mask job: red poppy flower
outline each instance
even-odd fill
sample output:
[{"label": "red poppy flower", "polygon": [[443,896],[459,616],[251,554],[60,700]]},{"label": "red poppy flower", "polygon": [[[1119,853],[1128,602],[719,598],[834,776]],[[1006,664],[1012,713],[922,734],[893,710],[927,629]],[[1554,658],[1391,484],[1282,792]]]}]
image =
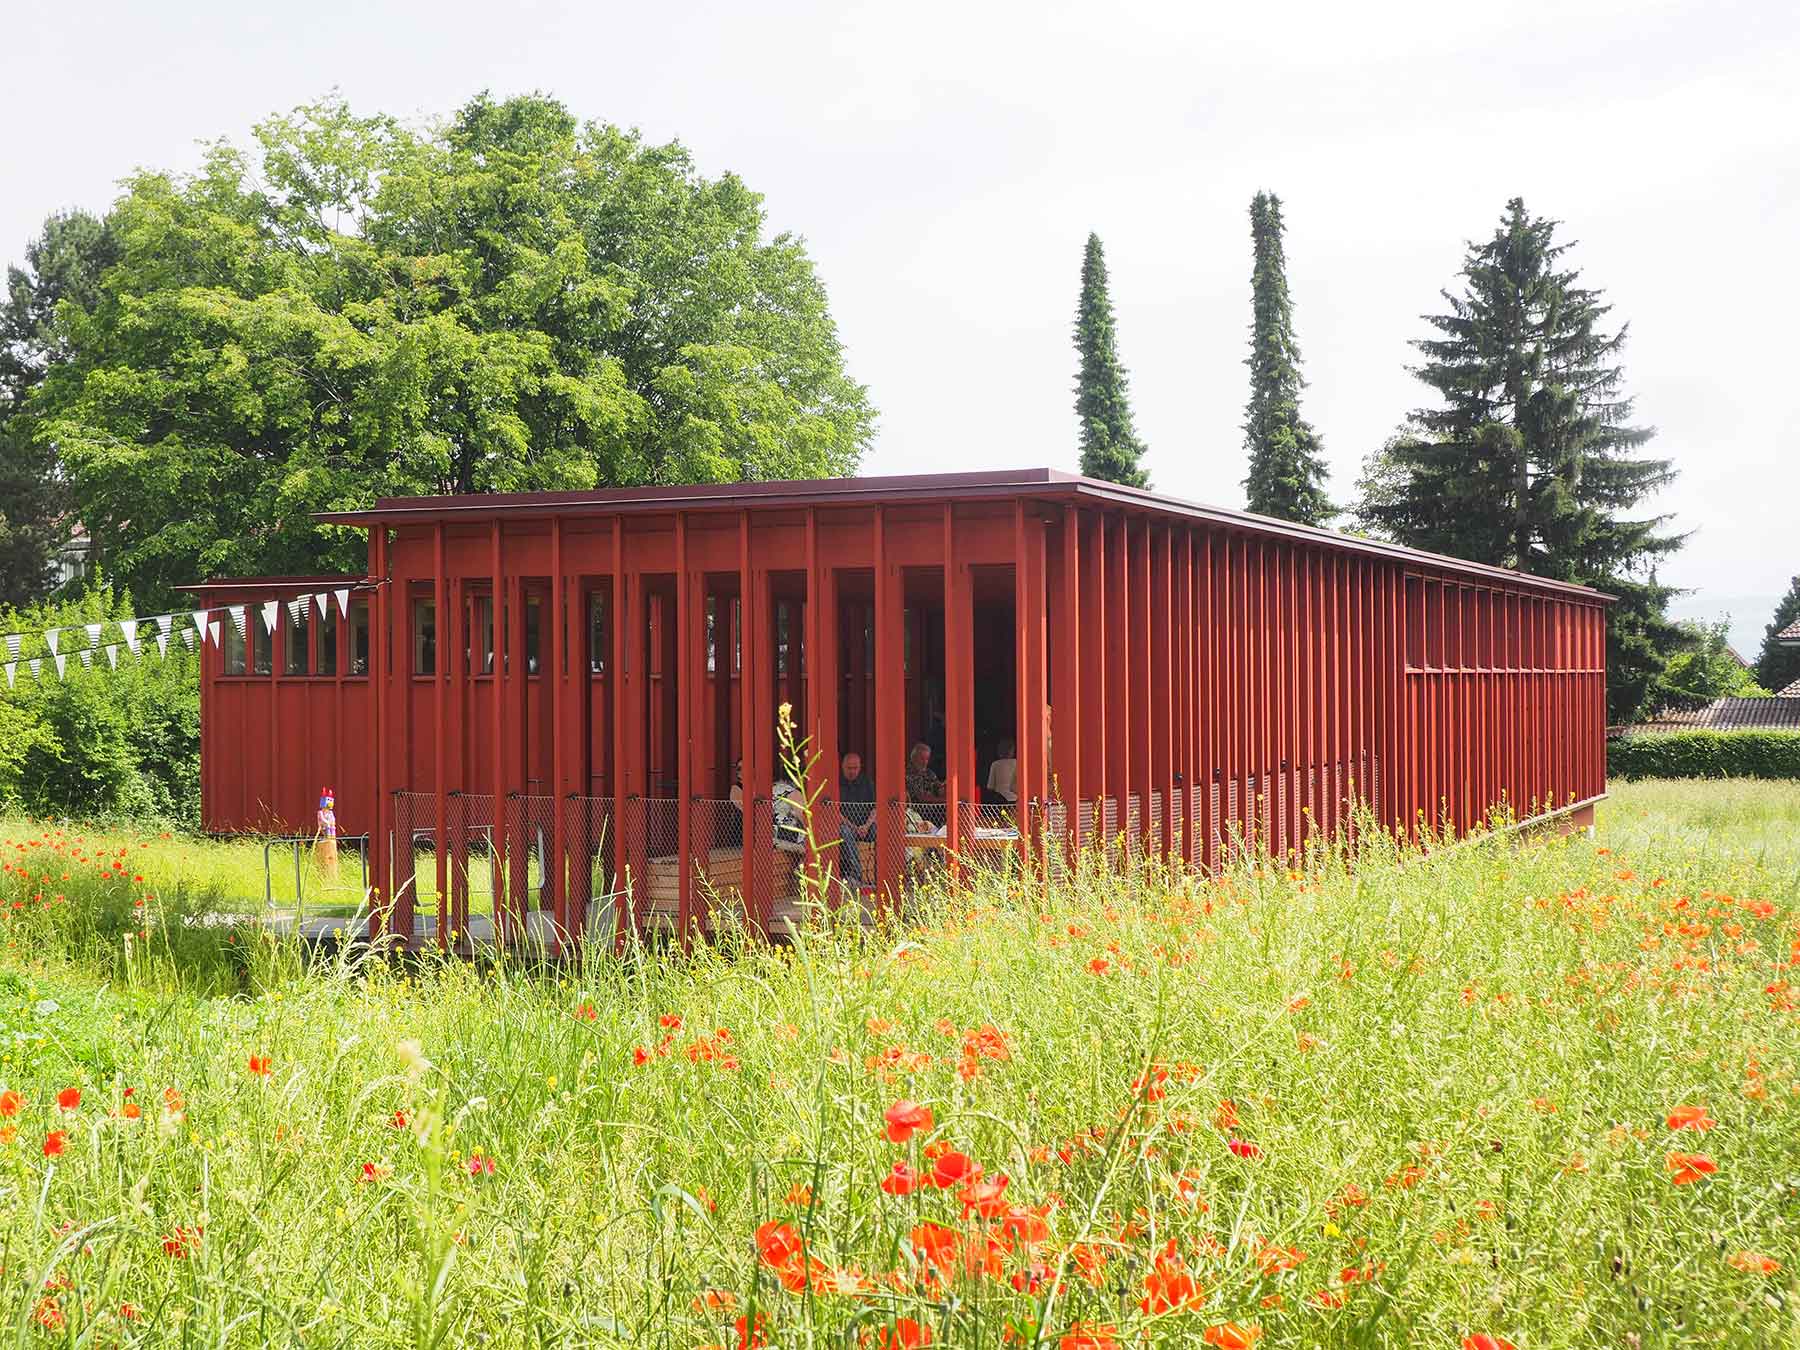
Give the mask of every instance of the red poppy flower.
[{"label": "red poppy flower", "polygon": [[1781,1262],[1768,1256],[1746,1250],[1740,1250],[1729,1257],[1728,1262],[1733,1268],[1745,1273],[1764,1275],[1773,1275],[1781,1269]]},{"label": "red poppy flower", "polygon": [[24,1104],[24,1098],[18,1091],[11,1089],[0,1091],[0,1117],[13,1117],[18,1115]]},{"label": "red poppy flower", "polygon": [[736,1318],[734,1325],[738,1335],[738,1350],[761,1350],[768,1345],[767,1334],[767,1320],[765,1314],[757,1312],[753,1320],[746,1315]]},{"label": "red poppy flower", "polygon": [[1461,1350],[1517,1350],[1512,1342],[1503,1337],[1487,1333],[1476,1333],[1464,1337],[1461,1343]]},{"label": "red poppy flower", "polygon": [[769,1220],[756,1229],[755,1238],[759,1256],[766,1265],[779,1269],[787,1266],[801,1256],[804,1250],[802,1240],[789,1223]]},{"label": "red poppy flower", "polygon": [[496,1169],[496,1164],[493,1158],[477,1152],[470,1156],[467,1163],[468,1170],[471,1177],[477,1177],[485,1175],[492,1175]]},{"label": "red poppy flower", "polygon": [[1109,1324],[1078,1322],[1058,1342],[1059,1350],[1119,1350],[1116,1327]]},{"label": "red poppy flower", "polygon": [[49,1133],[43,1142],[42,1149],[44,1156],[49,1157],[59,1156],[65,1152],[67,1144],[67,1135],[65,1131],[57,1130]]},{"label": "red poppy flower", "polygon": [[80,1089],[76,1087],[68,1087],[59,1092],[57,1098],[57,1106],[64,1111],[73,1111],[78,1108],[82,1097]]},{"label": "red poppy flower", "polygon": [[896,1196],[909,1195],[923,1185],[923,1180],[915,1170],[904,1160],[896,1160],[888,1176],[881,1181],[880,1188],[883,1192]]},{"label": "red poppy flower", "polygon": [[954,1273],[958,1254],[962,1246],[961,1236],[955,1231],[935,1223],[928,1222],[912,1228],[909,1237],[913,1249],[926,1264],[936,1267],[939,1272],[947,1276]]},{"label": "red poppy flower", "polygon": [[933,1343],[933,1336],[929,1326],[908,1318],[903,1317],[896,1320],[893,1325],[880,1328],[873,1339],[873,1344],[881,1350],[921,1350]]},{"label": "red poppy flower", "polygon": [[942,1154],[934,1161],[931,1176],[932,1184],[940,1189],[949,1189],[974,1182],[982,1176],[982,1169],[963,1153],[955,1151],[949,1151]]},{"label": "red poppy flower", "polygon": [[998,1174],[994,1177],[986,1180],[974,1180],[964,1187],[960,1195],[965,1217],[978,1213],[984,1218],[991,1219],[1000,1217],[1008,1209],[1004,1194],[1010,1179],[1004,1174]]},{"label": "red poppy flower", "polygon": [[574,1015],[578,1020],[593,1021],[597,1020],[597,1011],[591,1002],[584,1002],[575,1009]]},{"label": "red poppy flower", "polygon": [[1153,1261],[1151,1272],[1145,1279],[1146,1296],[1140,1300],[1140,1307],[1145,1314],[1154,1316],[1178,1310],[1198,1307],[1204,1304],[1205,1296],[1177,1252],[1175,1240],[1171,1239]]},{"label": "red poppy flower", "polygon": [[1110,961],[1102,957],[1094,957],[1088,964],[1088,969],[1093,975],[1102,976],[1108,973],[1111,967]]},{"label": "red poppy flower", "polygon": [[1249,1159],[1261,1158],[1262,1154],[1260,1147],[1250,1141],[1234,1138],[1228,1141],[1229,1152],[1240,1158]]},{"label": "red poppy flower", "polygon": [[197,1227],[191,1229],[184,1226],[177,1228],[163,1239],[162,1246],[164,1253],[174,1259],[185,1259],[191,1255],[201,1238],[203,1230]]},{"label": "red poppy flower", "polygon": [[1717,1171],[1717,1164],[1704,1155],[1678,1152],[1672,1152],[1667,1155],[1666,1163],[1674,1185],[1689,1184]]},{"label": "red poppy flower", "polygon": [[409,1122],[405,1111],[397,1108],[392,1114],[388,1122],[390,1127],[396,1129],[403,1129],[407,1127]]},{"label": "red poppy flower", "polygon": [[1334,1310],[1341,1309],[1345,1304],[1346,1300],[1344,1295],[1338,1291],[1323,1289],[1308,1296],[1307,1303],[1322,1310]]},{"label": "red poppy flower", "polygon": [[666,1030],[680,1030],[683,1026],[683,1020],[678,1014],[664,1014],[659,1017],[659,1026]]},{"label": "red poppy flower", "polygon": [[887,1138],[894,1143],[905,1143],[917,1131],[929,1131],[933,1128],[934,1122],[931,1110],[922,1104],[906,1099],[899,1099],[884,1112]]},{"label": "red poppy flower", "polygon": [[248,1071],[254,1076],[268,1076],[271,1071],[271,1065],[270,1058],[265,1055],[251,1055],[248,1060]]},{"label": "red poppy flower", "polygon": [[1210,1326],[1203,1332],[1202,1341],[1218,1350],[1250,1350],[1263,1334],[1260,1326],[1244,1326],[1231,1321]]},{"label": "red poppy flower", "polygon": [[1704,1132],[1715,1128],[1716,1122],[1708,1117],[1705,1106],[1682,1105],[1673,1109],[1666,1118],[1667,1127],[1672,1131],[1687,1129]]}]

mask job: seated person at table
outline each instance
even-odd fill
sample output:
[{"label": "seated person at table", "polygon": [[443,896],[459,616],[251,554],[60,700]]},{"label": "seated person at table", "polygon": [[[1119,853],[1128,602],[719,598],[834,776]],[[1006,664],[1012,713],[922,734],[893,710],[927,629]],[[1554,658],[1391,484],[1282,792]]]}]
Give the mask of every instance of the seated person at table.
[{"label": "seated person at table", "polygon": [[[920,818],[941,829],[944,825],[946,817],[941,805],[944,801],[944,781],[931,770],[932,751],[924,741],[914,743],[909,756],[906,778],[906,795],[908,803],[916,810]],[[938,810],[919,808],[938,803]]]},{"label": "seated person at table", "polygon": [[863,872],[860,843],[874,843],[876,839],[875,794],[873,781],[863,773],[862,759],[857,752],[851,751],[843,755],[839,787],[840,817],[840,871],[844,878],[860,887],[868,881]]},{"label": "seated person at table", "polygon": [[1015,803],[1017,799],[1017,763],[1013,741],[1002,739],[997,746],[997,756],[990,765],[985,786],[986,794],[985,800],[991,803]]}]

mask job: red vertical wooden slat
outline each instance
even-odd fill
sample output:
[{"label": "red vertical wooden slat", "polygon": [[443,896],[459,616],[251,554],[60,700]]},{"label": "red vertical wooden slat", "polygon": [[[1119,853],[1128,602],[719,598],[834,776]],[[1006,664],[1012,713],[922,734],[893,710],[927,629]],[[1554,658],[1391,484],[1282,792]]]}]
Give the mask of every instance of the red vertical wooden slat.
[{"label": "red vertical wooden slat", "polygon": [[[441,675],[449,687],[447,696],[452,711],[447,723],[440,723],[437,736],[450,739],[448,791],[465,794],[468,786],[464,769],[468,748],[466,693],[468,682],[465,664],[465,618],[463,613],[466,588],[460,576],[446,576],[447,610],[438,614]],[[452,814],[445,838],[440,841],[440,848],[451,859],[448,918],[453,937],[467,934],[466,804],[459,804],[459,809]]]},{"label": "red vertical wooden slat", "polygon": [[[492,668],[489,673],[490,721],[492,739],[490,768],[493,809],[490,844],[496,858],[510,855],[519,842],[510,837],[505,806],[505,783],[502,747],[504,743],[503,716],[503,684],[500,667],[503,579],[503,526],[496,515],[490,524],[490,578],[491,634],[485,637],[492,647]],[[496,883],[493,920],[497,940],[504,945],[515,936],[511,926],[512,908],[518,901],[508,893],[505,905],[501,904]]]},{"label": "red vertical wooden slat", "polygon": [[1067,828],[1072,839],[1082,792],[1083,723],[1087,720],[1081,713],[1082,672],[1081,647],[1083,616],[1079,518],[1072,504],[1064,508],[1061,525],[1059,605],[1054,606],[1056,664],[1053,679],[1053,711],[1051,729],[1057,797],[1064,803]]},{"label": "red vertical wooden slat", "polygon": [[[434,790],[434,844],[439,946],[447,944],[447,872],[448,868],[445,739],[441,734],[433,734]],[[443,637],[446,608],[445,557],[445,527],[440,521],[433,530],[433,580],[435,670],[432,677],[434,733],[444,726],[445,703],[446,655]]]},{"label": "red vertical wooden slat", "polygon": [[953,859],[961,856],[961,802],[979,799],[971,774],[965,777],[963,760],[966,735],[962,711],[960,689],[969,660],[964,648],[965,634],[961,621],[953,503],[944,501],[941,516],[941,552],[943,576],[943,642],[945,673],[943,695],[946,737],[944,775],[946,845]]},{"label": "red vertical wooden slat", "polygon": [[[677,930],[685,944],[694,930],[691,799],[695,791],[692,770],[692,671],[703,668],[704,656],[695,652],[694,628],[697,607],[693,602],[688,549],[687,513],[679,510],[675,516],[675,625],[678,655],[673,668],[662,671],[665,683],[674,681],[676,692],[676,748]],[[743,857],[746,861],[752,856],[746,848]]]},{"label": "red vertical wooden slat", "polygon": [[1125,557],[1126,529],[1122,515],[1101,513],[1098,525],[1105,534],[1104,563],[1106,637],[1104,646],[1105,700],[1100,709],[1106,728],[1106,794],[1116,800],[1118,829],[1125,829],[1127,796],[1130,790],[1130,756],[1129,717],[1130,689],[1126,638],[1128,622]]},{"label": "red vertical wooden slat", "polygon": [[[387,680],[386,641],[387,609],[391,586],[387,584],[388,558],[385,525],[378,521],[369,528],[369,572],[374,585],[369,604],[369,658],[367,672],[370,721],[369,731],[375,748],[372,785],[374,826],[368,845],[374,895],[369,921],[370,940],[384,935],[383,906],[394,904],[391,844],[393,816],[390,788],[393,781],[393,738],[399,729]],[[348,632],[347,616],[340,614],[340,625]],[[203,669],[207,659],[202,635],[201,646]]]},{"label": "red vertical wooden slat", "polygon": [[[628,729],[636,720],[627,718],[628,617],[636,608],[628,605],[624,569],[624,516],[614,515],[611,528],[611,572],[609,602],[611,650],[608,675],[612,700],[611,735],[611,817],[614,839],[615,876],[611,880],[615,893],[622,896],[621,911],[615,917],[615,947],[622,953],[630,930],[642,922],[635,896],[641,894],[642,880],[633,865],[636,823],[627,809],[629,786]],[[499,681],[501,667],[497,658],[495,682]],[[628,823],[634,827],[632,838],[625,833]]]},{"label": "red vertical wooden slat", "polygon": [[1020,723],[1030,747],[1030,761],[1021,758],[1021,803],[1029,803],[1031,811],[1040,808],[1048,794],[1046,706],[1046,535],[1039,508],[1022,500],[1017,503],[1015,521],[1020,532],[1023,569],[1023,587],[1018,613],[1022,616],[1019,626],[1023,642],[1023,677]]},{"label": "red vertical wooden slat", "polygon": [[[903,639],[889,561],[886,534],[886,508],[876,506],[873,525],[875,677],[876,714],[871,731],[876,743],[876,795],[881,818],[877,832],[903,830],[904,812],[890,811],[889,806],[904,799],[905,745]],[[892,898],[899,880],[894,865],[904,860],[903,839],[885,839],[877,849],[879,902],[885,906]]]},{"label": "red vertical wooden slat", "polygon": [[1170,733],[1173,693],[1170,673],[1169,534],[1166,525],[1146,523],[1148,651],[1145,686],[1149,737],[1150,792],[1161,794],[1163,806],[1153,846],[1160,856],[1167,858],[1172,840],[1173,813]]},{"label": "red vertical wooden slat", "polygon": [[1131,554],[1132,680],[1131,698],[1133,706],[1132,783],[1140,802],[1140,832],[1147,832],[1150,824],[1151,795],[1154,790],[1152,704],[1155,696],[1152,676],[1150,635],[1152,626],[1150,564],[1150,519],[1146,516],[1136,521],[1135,540]]}]

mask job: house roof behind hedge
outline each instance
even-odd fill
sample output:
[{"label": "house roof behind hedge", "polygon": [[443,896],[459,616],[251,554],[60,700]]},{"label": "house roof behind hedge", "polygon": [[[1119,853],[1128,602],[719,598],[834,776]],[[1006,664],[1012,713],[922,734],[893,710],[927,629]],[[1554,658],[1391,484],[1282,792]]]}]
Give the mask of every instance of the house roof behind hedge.
[{"label": "house roof behind hedge", "polygon": [[1718,699],[1703,708],[1683,711],[1666,711],[1632,729],[1638,731],[1720,730],[1800,730],[1799,680],[1780,695],[1764,698],[1727,697]]}]

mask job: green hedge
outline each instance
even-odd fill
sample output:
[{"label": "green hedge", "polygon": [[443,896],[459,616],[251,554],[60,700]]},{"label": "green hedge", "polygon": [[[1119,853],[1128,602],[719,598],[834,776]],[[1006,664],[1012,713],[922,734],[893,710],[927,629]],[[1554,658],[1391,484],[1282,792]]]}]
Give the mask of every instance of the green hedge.
[{"label": "green hedge", "polygon": [[1697,730],[1684,732],[1632,734],[1609,740],[1607,751],[1609,776],[1619,778],[1723,778],[1800,779],[1800,731],[1719,731]]}]

